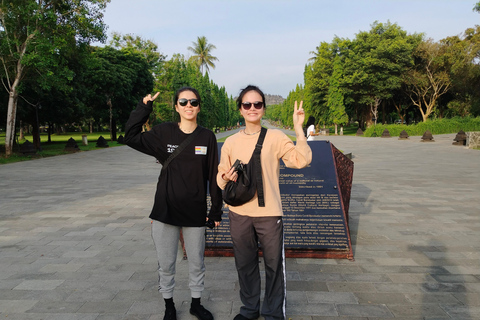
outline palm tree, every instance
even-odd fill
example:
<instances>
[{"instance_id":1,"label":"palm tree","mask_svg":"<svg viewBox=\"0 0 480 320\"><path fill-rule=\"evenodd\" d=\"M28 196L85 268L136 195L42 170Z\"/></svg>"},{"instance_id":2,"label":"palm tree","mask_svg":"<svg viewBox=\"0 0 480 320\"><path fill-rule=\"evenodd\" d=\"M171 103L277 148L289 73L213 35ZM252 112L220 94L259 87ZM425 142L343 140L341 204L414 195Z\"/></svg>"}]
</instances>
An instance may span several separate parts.
<instances>
[{"instance_id":1,"label":"palm tree","mask_svg":"<svg viewBox=\"0 0 480 320\"><path fill-rule=\"evenodd\" d=\"M203 74L203 67L205 66L207 74L209 71L209 67L215 68L213 61L218 61L218 58L211 55L211 51L217 48L212 44L208 44L208 39L204 36L200 37L197 37L197 42L192 42L193 47L188 46L190 47L186 48L196 54L192 56L191 59L197 62L200 69Z\"/></svg>"}]
</instances>

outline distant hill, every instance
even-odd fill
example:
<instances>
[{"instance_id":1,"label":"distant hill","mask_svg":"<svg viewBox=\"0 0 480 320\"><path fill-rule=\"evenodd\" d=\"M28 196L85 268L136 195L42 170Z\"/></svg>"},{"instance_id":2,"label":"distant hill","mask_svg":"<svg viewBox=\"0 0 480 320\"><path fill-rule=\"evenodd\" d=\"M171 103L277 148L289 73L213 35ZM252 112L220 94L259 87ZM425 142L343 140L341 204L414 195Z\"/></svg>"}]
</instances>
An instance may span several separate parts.
<instances>
[{"instance_id":1,"label":"distant hill","mask_svg":"<svg viewBox=\"0 0 480 320\"><path fill-rule=\"evenodd\" d=\"M285 99L279 95L275 95L265 94L266 104L267 105L274 105L283 103L283 102Z\"/></svg>"}]
</instances>

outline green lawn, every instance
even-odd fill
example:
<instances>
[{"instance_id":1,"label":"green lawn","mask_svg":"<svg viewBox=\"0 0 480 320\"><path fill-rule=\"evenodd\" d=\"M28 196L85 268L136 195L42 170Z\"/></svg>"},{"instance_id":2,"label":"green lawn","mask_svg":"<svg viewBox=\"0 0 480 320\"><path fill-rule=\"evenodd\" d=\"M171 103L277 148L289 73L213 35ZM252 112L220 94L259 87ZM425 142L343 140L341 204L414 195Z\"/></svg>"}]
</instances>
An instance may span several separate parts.
<instances>
[{"instance_id":1,"label":"green lawn","mask_svg":"<svg viewBox=\"0 0 480 320\"><path fill-rule=\"evenodd\" d=\"M19 150L19 146L14 147L14 154L8 158L5 157L5 133L0 133L0 164L10 163L48 157L64 154L68 154L69 152L64 151L67 141L71 138L73 138L81 151L86 151L99 149L103 149L96 146L96 142L100 136L104 137L110 147L121 146L119 143L110 141L110 136L108 132L83 133L81 132L70 132L62 134L55 134L51 135L51 143L47 142L48 138L48 134L41 134L41 145L42 151L38 152L34 155L26 156L18 152ZM26 140L33 142L32 135L25 135L25 140L19 142L21 146ZM84 146L82 142L82 135L87 134L88 145ZM119 132L116 137L120 136Z\"/></svg>"}]
</instances>

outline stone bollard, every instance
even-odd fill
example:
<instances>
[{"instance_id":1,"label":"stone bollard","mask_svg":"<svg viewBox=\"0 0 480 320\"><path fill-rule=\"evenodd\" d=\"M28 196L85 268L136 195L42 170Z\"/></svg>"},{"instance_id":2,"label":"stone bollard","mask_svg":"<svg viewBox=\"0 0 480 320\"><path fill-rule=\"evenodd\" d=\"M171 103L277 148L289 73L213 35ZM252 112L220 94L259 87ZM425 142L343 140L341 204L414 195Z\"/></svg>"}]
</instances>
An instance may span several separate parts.
<instances>
[{"instance_id":1,"label":"stone bollard","mask_svg":"<svg viewBox=\"0 0 480 320\"><path fill-rule=\"evenodd\" d=\"M460 130L457 134L455 138L452 140L456 141L451 144L453 145L461 145L465 146L466 144L467 137L466 133L462 130Z\"/></svg>"},{"instance_id":2,"label":"stone bollard","mask_svg":"<svg viewBox=\"0 0 480 320\"><path fill-rule=\"evenodd\" d=\"M400 133L399 138L399 140L405 140L409 139L409 137L408 133L404 130Z\"/></svg>"},{"instance_id":3,"label":"stone bollard","mask_svg":"<svg viewBox=\"0 0 480 320\"><path fill-rule=\"evenodd\" d=\"M432 133L428 130L426 130L421 139L421 142L434 142L434 139Z\"/></svg>"},{"instance_id":4,"label":"stone bollard","mask_svg":"<svg viewBox=\"0 0 480 320\"><path fill-rule=\"evenodd\" d=\"M103 136L100 136L97 141L96 146L97 147L105 148L109 147L109 146L107 142Z\"/></svg>"},{"instance_id":5,"label":"stone bollard","mask_svg":"<svg viewBox=\"0 0 480 320\"><path fill-rule=\"evenodd\" d=\"M37 153L37 151L34 146L35 145L27 140L20 146L20 152L25 155L33 155Z\"/></svg>"},{"instance_id":6,"label":"stone bollard","mask_svg":"<svg viewBox=\"0 0 480 320\"><path fill-rule=\"evenodd\" d=\"M75 140L71 137L67 142L65 147L64 150L64 151L71 152L76 152L80 151L80 150Z\"/></svg>"},{"instance_id":7,"label":"stone bollard","mask_svg":"<svg viewBox=\"0 0 480 320\"><path fill-rule=\"evenodd\" d=\"M82 135L82 143L85 147L86 145L87 147L88 143L87 135Z\"/></svg>"},{"instance_id":8,"label":"stone bollard","mask_svg":"<svg viewBox=\"0 0 480 320\"><path fill-rule=\"evenodd\" d=\"M120 135L117 140L117 143L120 144L125 144L125 140L123 135Z\"/></svg>"},{"instance_id":9,"label":"stone bollard","mask_svg":"<svg viewBox=\"0 0 480 320\"><path fill-rule=\"evenodd\" d=\"M388 130L389 129L385 129L382 134L381 138L390 138L391 136Z\"/></svg>"}]
</instances>

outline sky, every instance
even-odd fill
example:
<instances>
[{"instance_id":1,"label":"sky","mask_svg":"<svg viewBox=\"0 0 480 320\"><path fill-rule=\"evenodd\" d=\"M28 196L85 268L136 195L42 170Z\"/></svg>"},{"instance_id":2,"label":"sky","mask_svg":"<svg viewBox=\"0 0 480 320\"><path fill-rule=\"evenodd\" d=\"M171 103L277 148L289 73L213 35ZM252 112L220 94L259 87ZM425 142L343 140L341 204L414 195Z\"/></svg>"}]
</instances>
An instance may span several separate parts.
<instances>
[{"instance_id":1,"label":"sky","mask_svg":"<svg viewBox=\"0 0 480 320\"><path fill-rule=\"evenodd\" d=\"M352 39L360 32L370 30L374 21L395 23L408 33L424 33L426 37L438 41L448 36L462 35L465 30L480 23L480 14L472 11L477 0L414 0L410 1L388 0L201 0L111 0L105 12L104 21L107 25L108 43L113 32L136 35L158 44L158 50L170 59L177 52L188 58L192 53L187 49L202 35L217 48L211 53L218 58L215 69L210 69L210 78L220 87L224 87L229 95L237 96L240 90L249 84L257 85L267 94L280 95L285 98L299 84L303 85L304 68L316 47L322 42L331 43L335 36Z\"/></svg>"}]
</instances>

